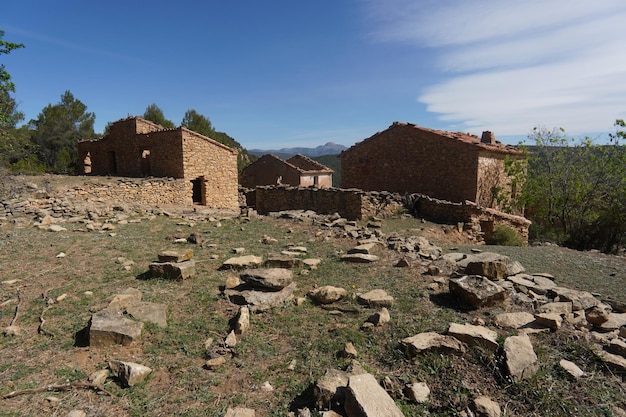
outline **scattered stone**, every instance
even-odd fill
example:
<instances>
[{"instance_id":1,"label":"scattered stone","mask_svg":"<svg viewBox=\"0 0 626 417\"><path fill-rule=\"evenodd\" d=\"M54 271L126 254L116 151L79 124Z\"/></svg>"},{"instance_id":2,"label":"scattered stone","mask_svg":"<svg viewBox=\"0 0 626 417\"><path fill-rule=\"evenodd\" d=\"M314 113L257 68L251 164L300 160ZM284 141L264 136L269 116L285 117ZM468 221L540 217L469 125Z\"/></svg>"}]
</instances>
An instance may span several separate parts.
<instances>
[{"instance_id":1,"label":"scattered stone","mask_svg":"<svg viewBox=\"0 0 626 417\"><path fill-rule=\"evenodd\" d=\"M237 320L235 326L235 334L244 334L249 329L250 325L250 312L248 306L241 306L238 313Z\"/></svg>"},{"instance_id":2,"label":"scattered stone","mask_svg":"<svg viewBox=\"0 0 626 417\"><path fill-rule=\"evenodd\" d=\"M405 392L408 398L412 401L418 403L424 403L429 401L430 390L427 384L423 382L417 382L419 383L408 384L406 387Z\"/></svg>"},{"instance_id":3,"label":"scattered stone","mask_svg":"<svg viewBox=\"0 0 626 417\"><path fill-rule=\"evenodd\" d=\"M539 313L534 315L535 320L538 325L547 327L554 331L558 330L561 326L563 320L560 314L554 313Z\"/></svg>"},{"instance_id":4,"label":"scattered stone","mask_svg":"<svg viewBox=\"0 0 626 417\"><path fill-rule=\"evenodd\" d=\"M232 249L232 253L240 255L245 253L246 251L247 250L243 247L237 247L239 248L234 248Z\"/></svg>"},{"instance_id":5,"label":"scattered stone","mask_svg":"<svg viewBox=\"0 0 626 417\"><path fill-rule=\"evenodd\" d=\"M558 362L562 369L563 369L574 378L577 379L584 376L585 374L576 364L570 361L563 359Z\"/></svg>"},{"instance_id":6,"label":"scattered stone","mask_svg":"<svg viewBox=\"0 0 626 417\"><path fill-rule=\"evenodd\" d=\"M247 255L243 256L230 258L223 263L221 269L240 269L257 267L262 264L263 258L258 256L252 255Z\"/></svg>"},{"instance_id":7,"label":"scattered stone","mask_svg":"<svg viewBox=\"0 0 626 417\"><path fill-rule=\"evenodd\" d=\"M110 300L108 307L108 309L117 310L121 312L125 311L127 307L131 304L139 302L142 300L142 292L135 288L129 287L120 293L113 296Z\"/></svg>"},{"instance_id":8,"label":"scattered stone","mask_svg":"<svg viewBox=\"0 0 626 417\"><path fill-rule=\"evenodd\" d=\"M224 345L228 348L230 348L235 347L237 343L237 338L236 333L233 329L227 336L224 341Z\"/></svg>"},{"instance_id":9,"label":"scattered stone","mask_svg":"<svg viewBox=\"0 0 626 417\"><path fill-rule=\"evenodd\" d=\"M530 325L535 321L535 317L531 314L526 312L513 312L511 313L502 313L498 314L495 318L495 322L498 327L504 328L508 328L517 329L526 327Z\"/></svg>"},{"instance_id":10,"label":"scattered stone","mask_svg":"<svg viewBox=\"0 0 626 417\"><path fill-rule=\"evenodd\" d=\"M317 258L308 258L301 261L306 265L312 270L316 270L321 262L321 259Z\"/></svg>"},{"instance_id":11,"label":"scattered stone","mask_svg":"<svg viewBox=\"0 0 626 417\"><path fill-rule=\"evenodd\" d=\"M389 395L378 383L373 375L369 374L363 374L359 375L354 375L349 377L344 407L346 412L349 417L403 417L403 414Z\"/></svg>"},{"instance_id":12,"label":"scattered stone","mask_svg":"<svg viewBox=\"0 0 626 417\"><path fill-rule=\"evenodd\" d=\"M344 402L345 395L345 388L348 384L349 374L343 371L335 369L328 369L324 375L316 382L313 391L316 407L322 409L331 408Z\"/></svg>"},{"instance_id":13,"label":"scattered stone","mask_svg":"<svg viewBox=\"0 0 626 417\"><path fill-rule=\"evenodd\" d=\"M149 265L149 269L152 275L152 277L157 278L179 280L184 280L193 277L195 274L195 263L193 259L182 262L154 262Z\"/></svg>"},{"instance_id":14,"label":"scattered stone","mask_svg":"<svg viewBox=\"0 0 626 417\"><path fill-rule=\"evenodd\" d=\"M499 346L497 340L497 332L494 331L482 326L471 325L466 323L462 325L457 323L451 323L448 330L448 334L470 346L479 346L493 352L497 350Z\"/></svg>"},{"instance_id":15,"label":"scattered stone","mask_svg":"<svg viewBox=\"0 0 626 417\"><path fill-rule=\"evenodd\" d=\"M61 252L55 256L57 257L55 258L65 258L66 256L67 255L63 252Z\"/></svg>"},{"instance_id":16,"label":"scattered stone","mask_svg":"<svg viewBox=\"0 0 626 417\"><path fill-rule=\"evenodd\" d=\"M480 275L467 275L459 278L449 279L449 289L451 294L457 297L472 308L476 308L495 305L504 301L507 296L506 290L502 287L496 284L485 277Z\"/></svg>"},{"instance_id":17,"label":"scattered stone","mask_svg":"<svg viewBox=\"0 0 626 417\"><path fill-rule=\"evenodd\" d=\"M622 374L626 373L626 359L622 356L603 351L598 351L597 353L601 360L604 360L605 364L615 372Z\"/></svg>"},{"instance_id":18,"label":"scattered stone","mask_svg":"<svg viewBox=\"0 0 626 417\"><path fill-rule=\"evenodd\" d=\"M394 299L392 296L388 295L386 291L381 289L375 289L366 293L358 295L357 300L360 304L366 305L370 307L390 307L394 304Z\"/></svg>"},{"instance_id":19,"label":"scattered stone","mask_svg":"<svg viewBox=\"0 0 626 417\"><path fill-rule=\"evenodd\" d=\"M108 366L114 376L118 378L124 387L130 387L145 380L145 379L152 371L152 369L143 365L132 362L127 362L115 360L110 360Z\"/></svg>"},{"instance_id":20,"label":"scattered stone","mask_svg":"<svg viewBox=\"0 0 626 417\"><path fill-rule=\"evenodd\" d=\"M226 360L224 356L217 356L217 357L209 359L205 362L205 367L209 370L214 370L219 368L223 366L226 362Z\"/></svg>"},{"instance_id":21,"label":"scattered stone","mask_svg":"<svg viewBox=\"0 0 626 417\"><path fill-rule=\"evenodd\" d=\"M476 416L477 417L501 417L501 408L498 403L494 401L488 397L484 396L480 396L473 400L472 408Z\"/></svg>"},{"instance_id":22,"label":"scattered stone","mask_svg":"<svg viewBox=\"0 0 626 417\"><path fill-rule=\"evenodd\" d=\"M352 342L348 342L344 347L343 351L342 352L342 356L348 358L356 358L358 354Z\"/></svg>"},{"instance_id":23,"label":"scattered stone","mask_svg":"<svg viewBox=\"0 0 626 417\"><path fill-rule=\"evenodd\" d=\"M469 275L480 275L488 278L492 280L501 280L507 275L507 268L510 261L509 257L491 252L485 252L470 256L461 262L466 264L465 269L465 273Z\"/></svg>"},{"instance_id":24,"label":"scattered stone","mask_svg":"<svg viewBox=\"0 0 626 417\"><path fill-rule=\"evenodd\" d=\"M347 290L338 287L330 286L323 286L313 290L308 294L312 299L318 303L323 304L330 304L334 302L338 301L347 296Z\"/></svg>"},{"instance_id":25,"label":"scattered stone","mask_svg":"<svg viewBox=\"0 0 626 417\"><path fill-rule=\"evenodd\" d=\"M47 231L52 232L58 232L67 231L67 229L59 225L53 224L52 224L48 226Z\"/></svg>"},{"instance_id":26,"label":"scattered stone","mask_svg":"<svg viewBox=\"0 0 626 417\"><path fill-rule=\"evenodd\" d=\"M295 370L297 363L296 359L292 359L287 367L288 370L293 371Z\"/></svg>"},{"instance_id":27,"label":"scattered stone","mask_svg":"<svg viewBox=\"0 0 626 417\"><path fill-rule=\"evenodd\" d=\"M162 328L167 327L167 305L148 302L133 302L126 307L126 311L130 316L139 321L153 323Z\"/></svg>"},{"instance_id":28,"label":"scattered stone","mask_svg":"<svg viewBox=\"0 0 626 417\"><path fill-rule=\"evenodd\" d=\"M391 320L389 312L384 306L380 311L373 314L367 319L367 322L374 324L376 326L382 326L387 323Z\"/></svg>"},{"instance_id":29,"label":"scattered stone","mask_svg":"<svg viewBox=\"0 0 626 417\"><path fill-rule=\"evenodd\" d=\"M585 311L585 316L587 321L592 324L600 327L603 323L607 322L612 311L611 305L601 303Z\"/></svg>"},{"instance_id":30,"label":"scattered stone","mask_svg":"<svg viewBox=\"0 0 626 417\"><path fill-rule=\"evenodd\" d=\"M623 341L618 338L613 338L608 346L608 350L612 353L626 358L626 342Z\"/></svg>"},{"instance_id":31,"label":"scattered stone","mask_svg":"<svg viewBox=\"0 0 626 417\"><path fill-rule=\"evenodd\" d=\"M251 312L267 311L272 308L281 306L287 301L293 298L293 294L296 288L296 283L292 283L280 291L260 291L236 288L234 289L225 290L226 295L232 303L239 305L248 305Z\"/></svg>"},{"instance_id":32,"label":"scattered stone","mask_svg":"<svg viewBox=\"0 0 626 417\"><path fill-rule=\"evenodd\" d=\"M405 346L409 348L409 353L412 357L422 353L433 351L435 352L459 354L465 352L465 348L461 341L451 336L441 335L435 332L425 332L404 339L400 342Z\"/></svg>"},{"instance_id":33,"label":"scattered stone","mask_svg":"<svg viewBox=\"0 0 626 417\"><path fill-rule=\"evenodd\" d=\"M572 306L573 310L586 310L599 304L601 302L596 298L589 292L576 290L563 287L556 287L552 289L559 297L560 301L568 301L572 302Z\"/></svg>"},{"instance_id":34,"label":"scattered stone","mask_svg":"<svg viewBox=\"0 0 626 417\"><path fill-rule=\"evenodd\" d=\"M534 351L530 338L525 334L517 336L511 336L505 339L504 346L504 351L506 359L506 363L509 374L514 380L519 381L530 377L535 374L538 368L537 357Z\"/></svg>"},{"instance_id":35,"label":"scattered stone","mask_svg":"<svg viewBox=\"0 0 626 417\"><path fill-rule=\"evenodd\" d=\"M355 254L348 254L341 256L341 260L345 262L360 263L372 263L378 261L379 257L375 255L367 254L357 253Z\"/></svg>"},{"instance_id":36,"label":"scattered stone","mask_svg":"<svg viewBox=\"0 0 626 417\"><path fill-rule=\"evenodd\" d=\"M365 243L357 246L349 250L348 249L348 254L373 254L374 251L380 248L380 245L377 243Z\"/></svg>"},{"instance_id":37,"label":"scattered stone","mask_svg":"<svg viewBox=\"0 0 626 417\"><path fill-rule=\"evenodd\" d=\"M550 313L561 314L566 315L572 313L573 309L572 308L572 302L568 301L566 302L553 302L544 304L538 307L536 310L537 313Z\"/></svg>"},{"instance_id":38,"label":"scattered stone","mask_svg":"<svg viewBox=\"0 0 626 417\"><path fill-rule=\"evenodd\" d=\"M255 417L255 410L247 408L236 407L234 408L228 408L224 416L225 417Z\"/></svg>"},{"instance_id":39,"label":"scattered stone","mask_svg":"<svg viewBox=\"0 0 626 417\"><path fill-rule=\"evenodd\" d=\"M278 291L283 289L292 283L292 274L291 270L282 268L267 268L265 269L245 269L240 275L240 279L253 287L266 289L272 291Z\"/></svg>"},{"instance_id":40,"label":"scattered stone","mask_svg":"<svg viewBox=\"0 0 626 417\"><path fill-rule=\"evenodd\" d=\"M619 330L621 327L626 325L626 313L610 313L607 321L598 326L597 327L603 331L608 331Z\"/></svg>"},{"instance_id":41,"label":"scattered stone","mask_svg":"<svg viewBox=\"0 0 626 417\"><path fill-rule=\"evenodd\" d=\"M88 415L82 410L70 410L66 415L66 417L85 417Z\"/></svg>"},{"instance_id":42,"label":"scattered stone","mask_svg":"<svg viewBox=\"0 0 626 417\"><path fill-rule=\"evenodd\" d=\"M226 289L232 289L237 287L241 285L241 281L239 277L234 275L229 275L226 279L224 287Z\"/></svg>"},{"instance_id":43,"label":"scattered stone","mask_svg":"<svg viewBox=\"0 0 626 417\"><path fill-rule=\"evenodd\" d=\"M408 260L404 257L400 259L394 265L395 267L408 268L411 266Z\"/></svg>"},{"instance_id":44,"label":"scattered stone","mask_svg":"<svg viewBox=\"0 0 626 417\"><path fill-rule=\"evenodd\" d=\"M56 303L57 302L60 302L64 300L68 297L68 295L67 293L63 293L55 298Z\"/></svg>"},{"instance_id":45,"label":"scattered stone","mask_svg":"<svg viewBox=\"0 0 626 417\"><path fill-rule=\"evenodd\" d=\"M266 268L281 268L290 269L297 268L301 267L304 262L304 260L290 256L281 255L279 256L273 256L267 259L262 265Z\"/></svg>"},{"instance_id":46,"label":"scattered stone","mask_svg":"<svg viewBox=\"0 0 626 417\"><path fill-rule=\"evenodd\" d=\"M192 250L167 250L169 251L164 251L158 254L158 258L159 262L170 262L177 263L187 261L192 259L194 254Z\"/></svg>"},{"instance_id":47,"label":"scattered stone","mask_svg":"<svg viewBox=\"0 0 626 417\"><path fill-rule=\"evenodd\" d=\"M102 369L92 373L88 378L88 381L94 384L95 385L103 385L110 374L110 371L107 369Z\"/></svg>"},{"instance_id":48,"label":"scattered stone","mask_svg":"<svg viewBox=\"0 0 626 417\"><path fill-rule=\"evenodd\" d=\"M265 381L262 385L260 389L265 392L270 392L274 391L274 387L268 382L270 381Z\"/></svg>"},{"instance_id":49,"label":"scattered stone","mask_svg":"<svg viewBox=\"0 0 626 417\"><path fill-rule=\"evenodd\" d=\"M520 274L525 272L525 269L523 265L518 261L512 261L507 264L506 276L510 276Z\"/></svg>"},{"instance_id":50,"label":"scattered stone","mask_svg":"<svg viewBox=\"0 0 626 417\"><path fill-rule=\"evenodd\" d=\"M121 344L122 345L129 345L140 339L144 323L135 321L127 318L117 311L106 309L92 315L89 327L89 345L93 347L102 347Z\"/></svg>"},{"instance_id":51,"label":"scattered stone","mask_svg":"<svg viewBox=\"0 0 626 417\"><path fill-rule=\"evenodd\" d=\"M15 325L9 325L3 329L3 332L5 336L17 336L20 334L20 330L19 326Z\"/></svg>"}]
</instances>

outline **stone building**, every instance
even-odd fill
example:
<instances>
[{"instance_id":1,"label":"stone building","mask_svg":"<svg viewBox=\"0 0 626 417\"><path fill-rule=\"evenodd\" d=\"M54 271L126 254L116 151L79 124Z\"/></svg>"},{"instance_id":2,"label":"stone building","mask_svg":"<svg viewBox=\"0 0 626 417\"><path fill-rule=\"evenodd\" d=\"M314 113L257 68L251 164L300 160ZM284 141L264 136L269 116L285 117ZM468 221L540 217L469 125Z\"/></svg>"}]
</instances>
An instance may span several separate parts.
<instances>
[{"instance_id":1,"label":"stone building","mask_svg":"<svg viewBox=\"0 0 626 417\"><path fill-rule=\"evenodd\" d=\"M296 186L316 186L320 188L325 188L332 187L332 178L333 170L314 160L300 154L294 156L286 160L284 160L272 154L266 154L242 170L240 181L241 185L246 188L253 188L257 186L273 185L282 184Z\"/></svg>"},{"instance_id":2,"label":"stone building","mask_svg":"<svg viewBox=\"0 0 626 417\"><path fill-rule=\"evenodd\" d=\"M511 196L518 192L505 173L505 158L524 161L525 155L513 147L501 144L491 132L483 132L482 138L464 133L455 133L429 129L406 123L395 122L389 128L366 139L343 151L340 156L341 162L342 188L357 188L368 191L390 191L402 194L413 193L425 194L434 198L455 202L469 201L484 207L501 209L510 203Z\"/></svg>"},{"instance_id":3,"label":"stone building","mask_svg":"<svg viewBox=\"0 0 626 417\"><path fill-rule=\"evenodd\" d=\"M199 204L218 209L238 209L238 192L237 151L225 145L183 127L168 129L138 117L130 117L111 124L106 135L101 139L78 142L78 157L84 174L129 177L170 177L178 180L186 200L177 203Z\"/></svg>"}]
</instances>

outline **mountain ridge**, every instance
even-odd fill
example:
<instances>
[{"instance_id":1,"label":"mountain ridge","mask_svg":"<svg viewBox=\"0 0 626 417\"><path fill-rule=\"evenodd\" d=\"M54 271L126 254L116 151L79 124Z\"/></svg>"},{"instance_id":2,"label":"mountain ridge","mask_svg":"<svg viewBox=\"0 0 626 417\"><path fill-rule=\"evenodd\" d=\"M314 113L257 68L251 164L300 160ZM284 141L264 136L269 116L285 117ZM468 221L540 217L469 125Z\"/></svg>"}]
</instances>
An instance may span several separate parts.
<instances>
[{"instance_id":1,"label":"mountain ridge","mask_svg":"<svg viewBox=\"0 0 626 417\"><path fill-rule=\"evenodd\" d=\"M301 147L283 148L276 150L248 149L248 152L257 156L261 156L270 153L282 158L288 158L297 154L301 154L310 157L315 157L325 155L335 155L340 153L348 147L332 142L327 142L326 144L318 146L314 148L306 147Z\"/></svg>"}]
</instances>

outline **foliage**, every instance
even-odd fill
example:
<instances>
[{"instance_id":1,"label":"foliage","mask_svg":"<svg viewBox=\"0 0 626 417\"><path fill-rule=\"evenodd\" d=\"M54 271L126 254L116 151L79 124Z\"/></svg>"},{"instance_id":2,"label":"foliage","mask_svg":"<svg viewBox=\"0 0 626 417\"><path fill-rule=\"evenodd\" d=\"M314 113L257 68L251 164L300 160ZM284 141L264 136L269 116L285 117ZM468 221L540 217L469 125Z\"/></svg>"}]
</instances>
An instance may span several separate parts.
<instances>
[{"instance_id":1,"label":"foliage","mask_svg":"<svg viewBox=\"0 0 626 417\"><path fill-rule=\"evenodd\" d=\"M160 107L159 107L154 103L147 107L142 117L146 120L150 121L159 125L165 128L174 128L175 126L173 122L165 118L164 114Z\"/></svg>"},{"instance_id":2,"label":"foliage","mask_svg":"<svg viewBox=\"0 0 626 417\"><path fill-rule=\"evenodd\" d=\"M208 137L212 137L215 132L211 123L208 118L200 114L194 109L190 109L186 111L186 112L181 123L181 126L200 134Z\"/></svg>"},{"instance_id":3,"label":"foliage","mask_svg":"<svg viewBox=\"0 0 626 417\"><path fill-rule=\"evenodd\" d=\"M512 246L524 246L526 241L522 238L516 230L510 227L502 225L497 225L491 235L487 240L487 243L491 245Z\"/></svg>"},{"instance_id":4,"label":"foliage","mask_svg":"<svg viewBox=\"0 0 626 417\"><path fill-rule=\"evenodd\" d=\"M0 64L0 127L4 127L5 123L14 126L16 125L13 121L15 110L15 101L10 97L10 93L15 92L15 87L8 72L3 64ZM5 32L0 29L0 55L7 54L16 49L23 48L23 44L14 43L5 41L3 39Z\"/></svg>"},{"instance_id":5,"label":"foliage","mask_svg":"<svg viewBox=\"0 0 626 417\"><path fill-rule=\"evenodd\" d=\"M535 128L529 138L536 143L530 154L528 176L524 186L523 199L528 211L528 217L538 224L538 229L557 237L557 243L580 250L595 248L608 252L614 252L625 243L626 219L624 212L626 205L626 148L619 142L624 136L622 120L615 123L618 128L617 133L611 136L611 143L607 145L595 145L591 139L586 138L578 142L567 137L563 129L550 130Z\"/></svg>"},{"instance_id":6,"label":"foliage","mask_svg":"<svg viewBox=\"0 0 626 417\"><path fill-rule=\"evenodd\" d=\"M32 132L31 142L37 146L37 154L40 161L46 165L48 170L57 173L71 173L76 169L77 145L78 141L95 137L94 129L95 115L87 111L87 106L73 96L70 91L66 91L61 97L60 103L46 106L35 120L28 122Z\"/></svg>"}]
</instances>

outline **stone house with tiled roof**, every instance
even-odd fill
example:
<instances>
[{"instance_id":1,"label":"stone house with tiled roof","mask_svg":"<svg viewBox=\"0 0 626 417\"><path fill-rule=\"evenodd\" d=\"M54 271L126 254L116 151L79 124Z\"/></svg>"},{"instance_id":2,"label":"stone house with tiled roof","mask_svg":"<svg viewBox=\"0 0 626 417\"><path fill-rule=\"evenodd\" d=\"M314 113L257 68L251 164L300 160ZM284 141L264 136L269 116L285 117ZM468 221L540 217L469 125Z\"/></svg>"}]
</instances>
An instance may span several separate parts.
<instances>
[{"instance_id":1,"label":"stone house with tiled roof","mask_svg":"<svg viewBox=\"0 0 626 417\"><path fill-rule=\"evenodd\" d=\"M332 178L333 170L316 161L309 158L303 155L298 154L286 160L284 160L272 154L266 154L242 170L240 178L240 184L246 188L253 188L258 186L275 185L279 184L308 187L309 186L316 186L320 188L325 188L332 187Z\"/></svg>"},{"instance_id":2,"label":"stone house with tiled roof","mask_svg":"<svg viewBox=\"0 0 626 417\"><path fill-rule=\"evenodd\" d=\"M514 147L502 144L495 140L495 136L490 132L484 132L480 138L466 133L456 133L425 128L412 124L395 122L389 128L366 139L343 151L340 156L341 162L342 188L357 188L368 191L390 191L402 194L419 193L435 198L455 202L469 201L484 207L500 209L509 203L512 194L518 193L517 189L511 189L511 182L504 170L506 157L524 161L525 155Z\"/></svg>"},{"instance_id":3,"label":"stone house with tiled roof","mask_svg":"<svg viewBox=\"0 0 626 417\"><path fill-rule=\"evenodd\" d=\"M168 129L139 117L131 117L114 122L110 125L105 136L101 139L78 142L78 153L79 163L85 175L101 175L127 177L168 177L181 180L182 194L186 196L181 203L200 204L211 208L238 209L238 198L237 151L221 143L182 127Z\"/></svg>"}]
</instances>

